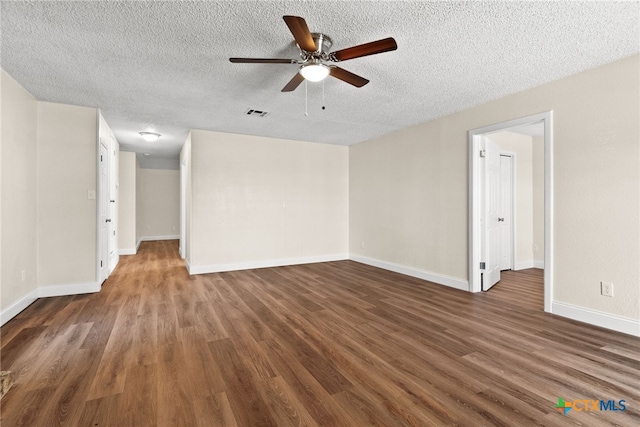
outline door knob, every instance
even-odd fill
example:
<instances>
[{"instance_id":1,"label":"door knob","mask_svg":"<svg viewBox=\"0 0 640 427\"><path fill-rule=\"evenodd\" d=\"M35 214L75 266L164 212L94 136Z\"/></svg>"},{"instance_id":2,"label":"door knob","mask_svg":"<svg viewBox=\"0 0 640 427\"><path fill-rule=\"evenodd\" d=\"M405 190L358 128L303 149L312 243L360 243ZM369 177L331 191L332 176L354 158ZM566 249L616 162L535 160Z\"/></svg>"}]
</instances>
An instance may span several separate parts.
<instances>
[{"instance_id":1,"label":"door knob","mask_svg":"<svg viewBox=\"0 0 640 427\"><path fill-rule=\"evenodd\" d=\"M504 218L498 217L498 222L504 222Z\"/></svg>"}]
</instances>

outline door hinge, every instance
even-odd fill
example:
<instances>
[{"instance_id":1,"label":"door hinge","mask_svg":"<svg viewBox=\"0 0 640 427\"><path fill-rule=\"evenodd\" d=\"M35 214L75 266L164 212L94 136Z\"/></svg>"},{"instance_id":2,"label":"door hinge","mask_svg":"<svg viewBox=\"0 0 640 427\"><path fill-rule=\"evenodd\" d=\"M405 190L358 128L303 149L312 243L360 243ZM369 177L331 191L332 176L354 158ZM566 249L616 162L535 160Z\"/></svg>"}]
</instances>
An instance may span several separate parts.
<instances>
[{"instance_id":1,"label":"door hinge","mask_svg":"<svg viewBox=\"0 0 640 427\"><path fill-rule=\"evenodd\" d=\"M100 267L104 266L103 265L103 261L101 259L100 263Z\"/></svg>"},{"instance_id":2,"label":"door hinge","mask_svg":"<svg viewBox=\"0 0 640 427\"><path fill-rule=\"evenodd\" d=\"M486 156L486 151L487 150L483 149L479 151L481 152L479 153L481 158L485 158Z\"/></svg>"},{"instance_id":3,"label":"door hinge","mask_svg":"<svg viewBox=\"0 0 640 427\"><path fill-rule=\"evenodd\" d=\"M103 157L101 154L100 156L100 160L102 163L103 159Z\"/></svg>"},{"instance_id":4,"label":"door hinge","mask_svg":"<svg viewBox=\"0 0 640 427\"><path fill-rule=\"evenodd\" d=\"M484 270L486 267L486 266L485 262L480 262L480 269Z\"/></svg>"}]
</instances>

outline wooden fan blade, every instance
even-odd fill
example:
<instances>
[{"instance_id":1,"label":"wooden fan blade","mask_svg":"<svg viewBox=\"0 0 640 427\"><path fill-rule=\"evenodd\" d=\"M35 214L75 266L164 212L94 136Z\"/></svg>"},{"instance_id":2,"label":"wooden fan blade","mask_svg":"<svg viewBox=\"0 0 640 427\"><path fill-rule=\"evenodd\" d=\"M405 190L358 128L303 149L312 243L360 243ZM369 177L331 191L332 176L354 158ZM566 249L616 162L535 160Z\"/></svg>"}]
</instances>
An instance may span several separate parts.
<instances>
[{"instance_id":1,"label":"wooden fan blade","mask_svg":"<svg viewBox=\"0 0 640 427\"><path fill-rule=\"evenodd\" d=\"M313 52L317 50L317 48L305 20L300 17L286 15L288 16L283 16L283 18L299 47L304 50L309 52Z\"/></svg>"},{"instance_id":2,"label":"wooden fan blade","mask_svg":"<svg viewBox=\"0 0 640 427\"><path fill-rule=\"evenodd\" d=\"M332 66L330 70L330 75L334 77L352 85L359 88L367 84L369 80L336 66Z\"/></svg>"},{"instance_id":3,"label":"wooden fan blade","mask_svg":"<svg viewBox=\"0 0 640 427\"><path fill-rule=\"evenodd\" d=\"M338 61L342 61L366 56L395 50L397 49L397 42L392 38L387 38L376 41L344 49L331 53L331 59Z\"/></svg>"},{"instance_id":4,"label":"wooden fan blade","mask_svg":"<svg viewBox=\"0 0 640 427\"><path fill-rule=\"evenodd\" d=\"M304 81L304 77L299 73L296 73L296 74L285 86L281 91L282 92L289 92L293 91L299 86L302 81Z\"/></svg>"},{"instance_id":5,"label":"wooden fan blade","mask_svg":"<svg viewBox=\"0 0 640 427\"><path fill-rule=\"evenodd\" d=\"M230 62L235 63L261 63L284 64L296 64L298 61L291 59L267 58L229 58Z\"/></svg>"}]
</instances>

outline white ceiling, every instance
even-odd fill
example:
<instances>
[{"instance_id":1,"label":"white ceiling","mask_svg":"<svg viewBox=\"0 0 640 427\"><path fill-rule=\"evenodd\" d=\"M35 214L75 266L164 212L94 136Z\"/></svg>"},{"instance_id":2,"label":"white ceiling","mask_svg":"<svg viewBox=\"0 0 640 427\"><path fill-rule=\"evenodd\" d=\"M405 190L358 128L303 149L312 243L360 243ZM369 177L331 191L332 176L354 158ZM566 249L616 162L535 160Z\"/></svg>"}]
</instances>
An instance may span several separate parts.
<instances>
[{"instance_id":1,"label":"white ceiling","mask_svg":"<svg viewBox=\"0 0 640 427\"><path fill-rule=\"evenodd\" d=\"M2 68L40 100L101 108L123 149L152 155L139 157L144 167L176 167L178 154L189 128L349 145L474 106L640 52L640 8L638 2L561 2L287 1L127 2L103 1L77 2L1 1ZM305 17L311 31L327 33L334 41L333 50L393 36L399 50L342 62L340 66L372 81L360 89L329 77L324 85L326 111L321 109L323 83L308 83L308 117L305 113L305 84L292 93L279 92L297 71L297 65L231 64L228 57L262 57L297 58L298 51L282 16L289 14ZM163 135L156 143L144 143L137 132L153 130ZM270 112L263 118L244 115L249 108Z\"/></svg>"}]
</instances>

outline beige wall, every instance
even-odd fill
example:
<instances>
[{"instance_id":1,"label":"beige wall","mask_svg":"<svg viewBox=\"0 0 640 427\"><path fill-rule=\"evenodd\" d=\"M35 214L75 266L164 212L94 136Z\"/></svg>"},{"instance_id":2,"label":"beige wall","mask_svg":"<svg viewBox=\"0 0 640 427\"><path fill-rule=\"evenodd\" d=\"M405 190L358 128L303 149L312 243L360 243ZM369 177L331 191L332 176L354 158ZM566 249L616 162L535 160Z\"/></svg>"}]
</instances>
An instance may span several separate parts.
<instances>
[{"instance_id":1,"label":"beige wall","mask_svg":"<svg viewBox=\"0 0 640 427\"><path fill-rule=\"evenodd\" d=\"M192 213L192 243L188 261L192 268L210 270L228 267L238 268L286 261L332 256L345 257L348 251L348 147L194 130L191 135Z\"/></svg>"},{"instance_id":2,"label":"beige wall","mask_svg":"<svg viewBox=\"0 0 640 427\"><path fill-rule=\"evenodd\" d=\"M350 147L350 253L468 280L468 130L550 110L554 112L555 239L553 300L626 318L640 319L640 199L640 101L639 97L640 75L638 55L601 67ZM611 298L600 296L600 280L612 281L615 287L615 296Z\"/></svg>"},{"instance_id":3,"label":"beige wall","mask_svg":"<svg viewBox=\"0 0 640 427\"><path fill-rule=\"evenodd\" d=\"M139 230L139 239L146 240L161 239L179 235L179 227L180 221L179 217L180 189L179 185L180 175L179 170L150 169L138 168L136 181L139 185L136 195L138 202L137 214Z\"/></svg>"},{"instance_id":4,"label":"beige wall","mask_svg":"<svg viewBox=\"0 0 640 427\"><path fill-rule=\"evenodd\" d=\"M119 249L122 254L130 254L135 253L137 241L136 228L136 153L120 151L119 156L119 171L118 180L119 212L118 233L119 237L118 241Z\"/></svg>"},{"instance_id":5,"label":"beige wall","mask_svg":"<svg viewBox=\"0 0 640 427\"><path fill-rule=\"evenodd\" d=\"M1 221L2 235L0 252L1 256L0 309L4 310L37 288L37 192L36 173L37 139L37 101L5 72L1 70L1 119L2 124L1 141L2 158L1 163ZM22 280L22 271L25 271L25 281Z\"/></svg>"},{"instance_id":6,"label":"beige wall","mask_svg":"<svg viewBox=\"0 0 640 427\"><path fill-rule=\"evenodd\" d=\"M533 137L532 142L532 189L533 211L533 245L539 249L533 251L533 255L534 263L539 266L544 266L544 137Z\"/></svg>"},{"instance_id":7,"label":"beige wall","mask_svg":"<svg viewBox=\"0 0 640 427\"><path fill-rule=\"evenodd\" d=\"M507 151L515 154L515 198L514 202L515 212L515 238L516 242L514 258L515 270L533 267L533 217L534 209L533 202L532 137L507 131L503 131L486 136L491 140L498 144L501 151Z\"/></svg>"},{"instance_id":8,"label":"beige wall","mask_svg":"<svg viewBox=\"0 0 640 427\"><path fill-rule=\"evenodd\" d=\"M88 190L96 190L96 140L98 132L97 125L98 121L97 109L44 102L38 102L38 171L37 175L38 189L38 268L40 286L82 284L94 283L96 279L96 200L88 199Z\"/></svg>"}]
</instances>

